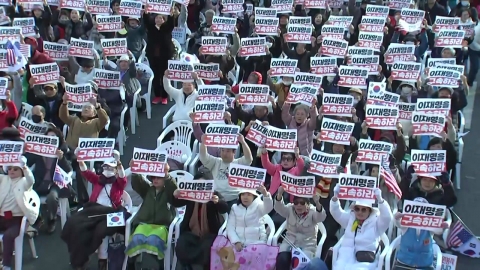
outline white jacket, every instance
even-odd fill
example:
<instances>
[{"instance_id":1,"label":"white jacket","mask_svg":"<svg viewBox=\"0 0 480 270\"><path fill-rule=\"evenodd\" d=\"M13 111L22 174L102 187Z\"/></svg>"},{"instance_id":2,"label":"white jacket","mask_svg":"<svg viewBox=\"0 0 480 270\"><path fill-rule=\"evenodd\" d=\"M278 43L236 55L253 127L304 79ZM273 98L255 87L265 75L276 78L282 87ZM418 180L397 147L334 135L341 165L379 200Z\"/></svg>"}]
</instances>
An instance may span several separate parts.
<instances>
[{"instance_id":1,"label":"white jacket","mask_svg":"<svg viewBox=\"0 0 480 270\"><path fill-rule=\"evenodd\" d=\"M263 197L263 201L259 196L254 200L251 205L246 208L241 204L233 204L228 219L226 230L228 238L232 244L239 242L243 243L244 245L255 244L265 244L267 240L267 236L265 226L264 216L273 210L273 203L271 195L269 193L268 196Z\"/></svg>"},{"instance_id":2,"label":"white jacket","mask_svg":"<svg viewBox=\"0 0 480 270\"><path fill-rule=\"evenodd\" d=\"M330 205L330 212L332 216L340 225L345 231L342 242L341 247L353 247L355 251L367 251L376 252L381 236L388 228L393 218L389 205L386 200L381 204L379 204L378 209L374 209L372 213L363 223L360 230L359 228L356 233L351 229L355 220L355 215L353 211L346 212L341 207L338 199L335 203L332 199Z\"/></svg>"},{"instance_id":3,"label":"white jacket","mask_svg":"<svg viewBox=\"0 0 480 270\"><path fill-rule=\"evenodd\" d=\"M198 98L198 93L195 89L185 100L185 96L182 89L178 89L171 86L171 80L164 76L163 79L163 83L165 91L169 94L171 98L175 100L175 110L174 114L172 118L172 122L180 120L186 120L191 121L189 114L193 111L196 99ZM202 80L196 80L197 85L202 85L204 84Z\"/></svg>"},{"instance_id":4,"label":"white jacket","mask_svg":"<svg viewBox=\"0 0 480 270\"><path fill-rule=\"evenodd\" d=\"M15 182L11 181L10 177L6 175L0 175L0 210L2 207L6 196L10 189L10 185L14 184L14 193L16 201L18 205L21 209L30 224L34 224L38 217L39 213L40 205L32 206L29 202L29 198L32 198L26 193L35 193L33 187L35 180L33 175L31 171L27 168L24 172L24 177ZM33 196L38 196L37 194L33 194Z\"/></svg>"}]
</instances>

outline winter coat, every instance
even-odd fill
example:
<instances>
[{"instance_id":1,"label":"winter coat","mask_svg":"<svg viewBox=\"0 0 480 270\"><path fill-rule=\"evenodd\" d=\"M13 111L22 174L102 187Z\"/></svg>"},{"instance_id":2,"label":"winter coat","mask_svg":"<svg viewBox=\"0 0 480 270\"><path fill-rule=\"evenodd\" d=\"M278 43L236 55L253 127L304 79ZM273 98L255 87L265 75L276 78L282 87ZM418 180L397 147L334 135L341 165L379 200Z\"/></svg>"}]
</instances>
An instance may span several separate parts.
<instances>
[{"instance_id":1,"label":"winter coat","mask_svg":"<svg viewBox=\"0 0 480 270\"><path fill-rule=\"evenodd\" d=\"M306 156L310 156L313 148L313 133L316 128L316 119L318 115L318 111L314 105L310 110L310 119L306 119L306 121L300 125L298 125L294 117L295 116L290 115L290 108L291 104L285 103L282 108L282 119L288 129L297 129L297 139L298 145L300 152L300 154Z\"/></svg>"},{"instance_id":2,"label":"winter coat","mask_svg":"<svg viewBox=\"0 0 480 270\"><path fill-rule=\"evenodd\" d=\"M273 210L273 204L272 197L269 193L268 196L264 196L262 200L259 196L247 207L240 203L232 205L230 213L228 217L227 225L226 229L228 238L231 243L235 243L240 242L245 245L254 244L265 244L267 240L267 235L266 233L264 216Z\"/></svg>"},{"instance_id":3,"label":"winter coat","mask_svg":"<svg viewBox=\"0 0 480 270\"><path fill-rule=\"evenodd\" d=\"M323 207L321 212L317 211L315 206L311 205L306 215L300 217L295 213L294 204L289 204L285 205L283 200L279 201L275 199L274 206L274 210L281 216L285 218L287 223L286 230L286 236L291 243L300 248L309 258L313 258L317 248L317 244L318 223L323 222L326 218L326 213ZM290 250L290 245L284 240L280 246L280 252L284 252Z\"/></svg>"},{"instance_id":4,"label":"winter coat","mask_svg":"<svg viewBox=\"0 0 480 270\"><path fill-rule=\"evenodd\" d=\"M267 173L272 176L269 192L272 194L276 193L278 188L280 187L281 181L280 176L280 172L283 171L282 166L279 164L272 164L269 159L268 153L265 153L261 155L261 157L262 167L267 170ZM300 176L304 167L305 163L302 157L299 157L296 161L296 165L287 171L288 173L296 176Z\"/></svg>"}]
</instances>

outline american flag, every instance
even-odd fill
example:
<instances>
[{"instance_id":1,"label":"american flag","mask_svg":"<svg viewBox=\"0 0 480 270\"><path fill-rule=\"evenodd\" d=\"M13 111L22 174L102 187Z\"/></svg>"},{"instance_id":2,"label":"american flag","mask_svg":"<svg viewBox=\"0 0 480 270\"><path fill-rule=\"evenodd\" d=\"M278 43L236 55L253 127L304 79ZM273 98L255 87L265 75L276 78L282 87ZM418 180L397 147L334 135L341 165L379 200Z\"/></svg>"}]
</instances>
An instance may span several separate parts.
<instances>
[{"instance_id":1,"label":"american flag","mask_svg":"<svg viewBox=\"0 0 480 270\"><path fill-rule=\"evenodd\" d=\"M390 192L394 193L399 200L402 196L402 192L398 185L398 184L391 170L390 169L388 161L388 155L384 155L382 159L381 165L380 168L380 176L384 178L386 184Z\"/></svg>"},{"instance_id":2,"label":"american flag","mask_svg":"<svg viewBox=\"0 0 480 270\"><path fill-rule=\"evenodd\" d=\"M455 248L459 247L470 240L474 237L466 228L464 224L459 220L457 220L454 225L453 227L450 231L448 236L447 237L446 243L448 248Z\"/></svg>"},{"instance_id":3,"label":"american flag","mask_svg":"<svg viewBox=\"0 0 480 270\"><path fill-rule=\"evenodd\" d=\"M6 44L7 56L7 65L9 66L13 66L17 64L17 61L18 59L22 54L17 46L14 45L11 40L7 40Z\"/></svg>"}]
</instances>

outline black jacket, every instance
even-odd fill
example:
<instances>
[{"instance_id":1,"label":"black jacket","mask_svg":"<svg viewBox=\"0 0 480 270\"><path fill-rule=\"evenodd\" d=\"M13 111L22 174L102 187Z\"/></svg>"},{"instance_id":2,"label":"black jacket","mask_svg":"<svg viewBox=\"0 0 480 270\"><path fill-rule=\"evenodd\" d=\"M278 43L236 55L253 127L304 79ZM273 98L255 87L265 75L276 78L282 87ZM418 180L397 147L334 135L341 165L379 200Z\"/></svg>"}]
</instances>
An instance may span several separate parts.
<instances>
[{"instance_id":1,"label":"black jacket","mask_svg":"<svg viewBox=\"0 0 480 270\"><path fill-rule=\"evenodd\" d=\"M35 98L32 103L28 102L33 106L37 106L38 105L42 106L45 110L45 115L44 119L45 121L53 123L55 126L61 130L64 124L60 119L59 116L59 109L63 101L61 96L59 94L54 98L47 98L45 95L36 97Z\"/></svg>"},{"instance_id":2,"label":"black jacket","mask_svg":"<svg viewBox=\"0 0 480 270\"><path fill-rule=\"evenodd\" d=\"M166 22L164 22L158 30L154 23L154 18L150 18L149 14L144 14L143 20L145 27L147 31L147 39L146 54L150 61L152 61L153 57L160 57L164 60L168 60L172 58L174 54L175 50L174 46L172 42L172 32L174 28L174 18L171 16L169 16Z\"/></svg>"},{"instance_id":3,"label":"black jacket","mask_svg":"<svg viewBox=\"0 0 480 270\"><path fill-rule=\"evenodd\" d=\"M202 204L203 207L207 206L207 217L209 229L211 234L217 235L219 230L222 225L220 215L227 213L229 209L228 205L223 198L220 193L216 191L213 193L219 197L219 201L216 205L211 201L205 204ZM174 198L172 205L176 207L186 206L185 215L180 228L181 233L190 231L189 223L193 213L195 202L191 201L181 200Z\"/></svg>"},{"instance_id":4,"label":"black jacket","mask_svg":"<svg viewBox=\"0 0 480 270\"><path fill-rule=\"evenodd\" d=\"M418 197L424 198L431 204L444 205L449 208L456 204L457 200L452 184L442 185L438 183L434 190L428 193L421 190L420 185L420 181L416 180L410 185L411 180L407 175L401 180L400 187L402 191L402 200L413 200Z\"/></svg>"}]
</instances>

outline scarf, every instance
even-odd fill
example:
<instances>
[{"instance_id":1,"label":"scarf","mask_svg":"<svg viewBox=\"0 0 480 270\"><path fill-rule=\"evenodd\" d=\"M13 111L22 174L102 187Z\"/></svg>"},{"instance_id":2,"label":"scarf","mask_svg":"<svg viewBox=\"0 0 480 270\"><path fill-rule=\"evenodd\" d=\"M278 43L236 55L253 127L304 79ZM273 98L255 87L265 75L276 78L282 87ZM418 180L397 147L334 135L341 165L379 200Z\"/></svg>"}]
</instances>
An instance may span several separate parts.
<instances>
[{"instance_id":1,"label":"scarf","mask_svg":"<svg viewBox=\"0 0 480 270\"><path fill-rule=\"evenodd\" d=\"M207 218L207 205L196 202L194 206L193 212L189 223L189 226L192 232L193 233L198 236L201 237L209 233L209 228Z\"/></svg>"},{"instance_id":2,"label":"scarf","mask_svg":"<svg viewBox=\"0 0 480 270\"><path fill-rule=\"evenodd\" d=\"M105 186L107 184L112 184L116 181L117 177L116 176L108 177L108 178L103 175L101 175L100 174L98 183L103 186Z\"/></svg>"}]
</instances>

